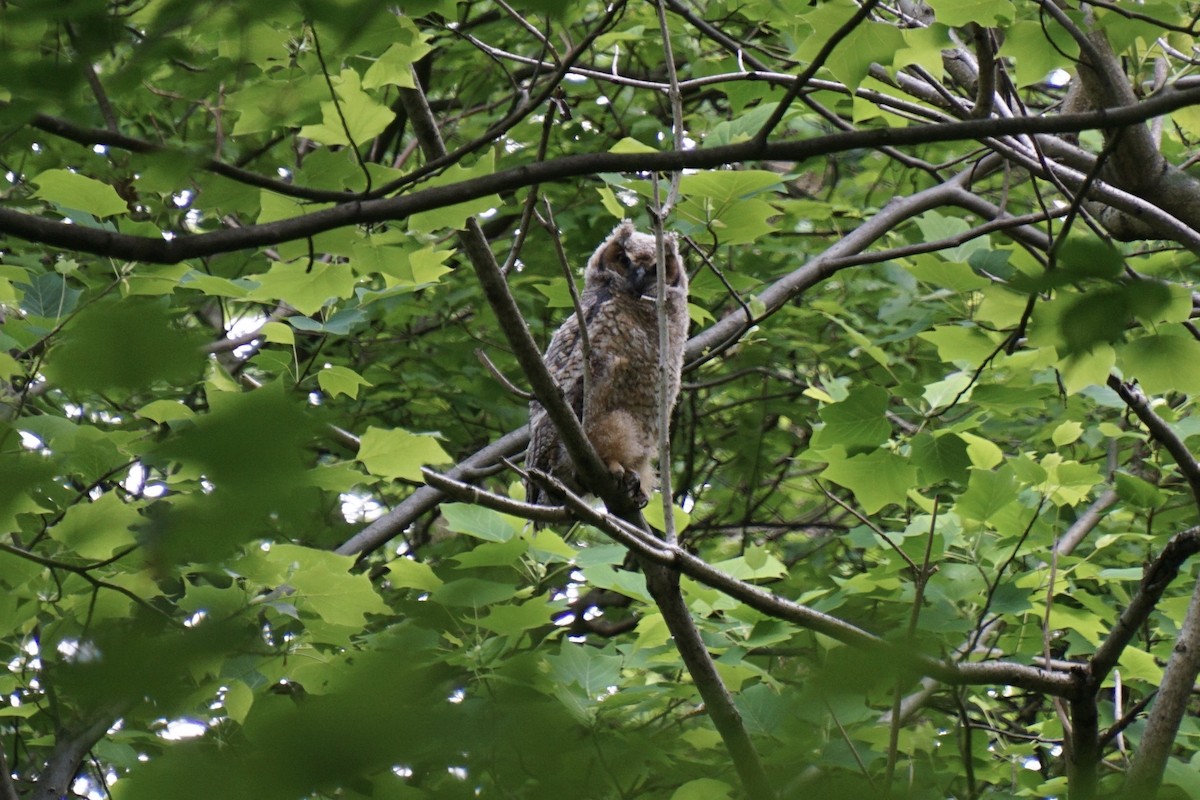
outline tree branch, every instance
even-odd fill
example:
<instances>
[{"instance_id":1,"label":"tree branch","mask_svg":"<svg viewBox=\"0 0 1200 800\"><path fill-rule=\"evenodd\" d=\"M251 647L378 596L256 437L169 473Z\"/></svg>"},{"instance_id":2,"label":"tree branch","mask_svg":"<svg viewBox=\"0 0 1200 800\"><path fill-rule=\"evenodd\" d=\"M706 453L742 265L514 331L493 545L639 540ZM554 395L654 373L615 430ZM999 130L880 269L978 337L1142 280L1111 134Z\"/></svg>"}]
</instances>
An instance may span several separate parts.
<instances>
[{"instance_id":1,"label":"tree branch","mask_svg":"<svg viewBox=\"0 0 1200 800\"><path fill-rule=\"evenodd\" d=\"M1145 728L1123 789L1127 797L1154 797L1159 787L1183 717L1193 693L1195 681L1200 669L1200 582L1197 582L1183 625L1165 669L1162 682L1148 716Z\"/></svg>"},{"instance_id":2,"label":"tree branch","mask_svg":"<svg viewBox=\"0 0 1200 800\"><path fill-rule=\"evenodd\" d=\"M402 196L368 200L350 200L326 209L278 221L194 235L180 235L170 240L124 234L60 222L6 208L0 208L0 233L71 250L142 262L172 264L189 259L301 239L348 225L393 222L413 214L540 183L587 176L607 172L634 172L713 168L737 162L767 160L798 160L857 149L923 144L1019 134L1076 132L1099 128L1115 128L1138 123L1200 101L1200 86L1184 89L1168 87L1155 95L1133 105L1072 115L977 120L842 132L807 139L760 144L754 141L713 147L648 153L586 153L529 164L453 184L431 187Z\"/></svg>"},{"instance_id":3,"label":"tree branch","mask_svg":"<svg viewBox=\"0 0 1200 800\"><path fill-rule=\"evenodd\" d=\"M731 576L681 547L671 547L628 522L591 506L553 478L533 470L530 474L562 497L578 519L597 528L642 559L673 568L704 585L717 590L769 616L790 622L914 671L951 685L1007 685L1063 697L1074 697L1083 685L1084 665L1070 665L1066 670L1037 667L998 661L958 663L947 663L900 648L850 623L777 595L763 588ZM470 498L498 510L506 509L514 501L440 478L439 483L451 494L461 499Z\"/></svg>"},{"instance_id":4,"label":"tree branch","mask_svg":"<svg viewBox=\"0 0 1200 800\"><path fill-rule=\"evenodd\" d=\"M1123 382L1114 375L1110 375L1106 384L1115 391L1147 428L1151 435L1155 439L1169 452L1176 462L1182 475L1188 484L1200 510L1200 465L1185 444L1166 422L1153 411L1147 398L1136 386Z\"/></svg>"},{"instance_id":5,"label":"tree branch","mask_svg":"<svg viewBox=\"0 0 1200 800\"><path fill-rule=\"evenodd\" d=\"M115 723L119 716L118 712L103 715L77 732L60 731L54 748L30 798L34 800L60 800L71 795L71 788L83 760L91 749Z\"/></svg>"},{"instance_id":6,"label":"tree branch","mask_svg":"<svg viewBox=\"0 0 1200 800\"><path fill-rule=\"evenodd\" d=\"M1107 637L1098 647L1089 661L1089 667L1092 681L1097 688L1116 664L1123 650L1136 635L1155 608L1166 589L1178 574L1181 566L1188 558L1200 551L1200 525L1181 532L1172 537L1163 550L1147 569L1135 595L1123 610Z\"/></svg>"}]
</instances>

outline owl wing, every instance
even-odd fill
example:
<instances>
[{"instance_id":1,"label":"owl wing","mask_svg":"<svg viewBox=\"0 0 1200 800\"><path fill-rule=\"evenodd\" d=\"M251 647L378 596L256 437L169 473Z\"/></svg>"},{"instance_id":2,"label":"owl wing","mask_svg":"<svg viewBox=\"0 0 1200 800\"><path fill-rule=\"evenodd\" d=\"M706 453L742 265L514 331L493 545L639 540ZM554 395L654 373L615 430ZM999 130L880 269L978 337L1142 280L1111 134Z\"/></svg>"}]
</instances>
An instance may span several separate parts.
<instances>
[{"instance_id":1,"label":"owl wing","mask_svg":"<svg viewBox=\"0 0 1200 800\"><path fill-rule=\"evenodd\" d=\"M582 352L577 318L572 314L554 334L544 357L546 367L564 394L565 400L578 418L582 418L583 408ZM542 405L536 399L530 402L530 441L526 458L526 467L540 470L563 480L570 485L574 483L570 470L570 460L563 447L557 431ZM526 481L526 501L540 505L545 494L531 481Z\"/></svg>"}]
</instances>

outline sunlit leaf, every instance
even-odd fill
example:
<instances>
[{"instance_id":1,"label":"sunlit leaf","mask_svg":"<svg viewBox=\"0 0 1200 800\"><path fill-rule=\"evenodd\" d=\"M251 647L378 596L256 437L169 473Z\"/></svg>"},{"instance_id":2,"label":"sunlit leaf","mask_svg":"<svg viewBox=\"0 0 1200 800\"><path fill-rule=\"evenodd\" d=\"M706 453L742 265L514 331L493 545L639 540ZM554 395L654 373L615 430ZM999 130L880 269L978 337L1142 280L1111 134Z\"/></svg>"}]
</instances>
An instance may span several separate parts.
<instances>
[{"instance_id":1,"label":"sunlit leaf","mask_svg":"<svg viewBox=\"0 0 1200 800\"><path fill-rule=\"evenodd\" d=\"M111 185L66 169L50 169L35 176L30 180L39 187L34 195L66 209L77 209L99 217L128 213L128 205Z\"/></svg>"},{"instance_id":2,"label":"sunlit leaf","mask_svg":"<svg viewBox=\"0 0 1200 800\"><path fill-rule=\"evenodd\" d=\"M421 480L420 467L430 465L444 464L450 460L435 436L427 434L415 434L399 429L389 430L371 427L362 435L360 447L357 457L371 474L392 478L402 478L415 481Z\"/></svg>"}]
</instances>

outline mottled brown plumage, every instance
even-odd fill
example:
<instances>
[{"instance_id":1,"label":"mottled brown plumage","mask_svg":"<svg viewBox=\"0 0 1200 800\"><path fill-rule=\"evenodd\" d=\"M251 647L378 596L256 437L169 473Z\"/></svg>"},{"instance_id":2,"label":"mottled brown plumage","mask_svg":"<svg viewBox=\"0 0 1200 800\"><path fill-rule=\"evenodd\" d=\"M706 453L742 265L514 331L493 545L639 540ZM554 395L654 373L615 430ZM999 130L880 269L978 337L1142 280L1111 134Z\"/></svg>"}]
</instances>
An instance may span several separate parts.
<instances>
[{"instance_id":1,"label":"mottled brown plumage","mask_svg":"<svg viewBox=\"0 0 1200 800\"><path fill-rule=\"evenodd\" d=\"M599 246L587 264L581 302L590 348L590 395L584 398L584 359L577 315L569 316L553 336L543 360L564 393L567 403L583 421L584 431L603 462L639 503L644 504L656 481L651 464L658 454L658 349L656 241L652 235L637 232L631 221L625 221ZM673 407L678 394L687 329L687 279L674 233L665 235L668 340L667 359L669 374L664 390L669 408ZM569 456L544 408L535 400L530 403L530 443L525 465L555 475L574 491L586 491L577 476ZM527 480L525 493L530 503L550 504L541 489Z\"/></svg>"}]
</instances>

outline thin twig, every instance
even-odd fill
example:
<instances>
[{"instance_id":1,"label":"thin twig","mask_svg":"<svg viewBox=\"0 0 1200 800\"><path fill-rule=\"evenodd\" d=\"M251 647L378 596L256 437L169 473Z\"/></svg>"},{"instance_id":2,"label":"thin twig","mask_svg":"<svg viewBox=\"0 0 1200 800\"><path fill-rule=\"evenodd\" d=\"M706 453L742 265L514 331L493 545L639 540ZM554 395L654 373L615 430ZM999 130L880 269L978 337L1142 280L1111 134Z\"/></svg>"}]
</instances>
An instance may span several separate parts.
<instances>
[{"instance_id":1,"label":"thin twig","mask_svg":"<svg viewBox=\"0 0 1200 800\"><path fill-rule=\"evenodd\" d=\"M309 28L311 34L316 55L335 110L350 148L365 179L363 194L371 194L372 178L358 146L351 131L343 110L341 100L335 88L323 55L316 25L310 23Z\"/></svg>"},{"instance_id":2,"label":"thin twig","mask_svg":"<svg viewBox=\"0 0 1200 800\"><path fill-rule=\"evenodd\" d=\"M475 355L490 373L504 388L508 392L527 402L534 397L531 393L521 389L512 383L499 369L491 360L483 349L478 348L473 351Z\"/></svg>"}]
</instances>

